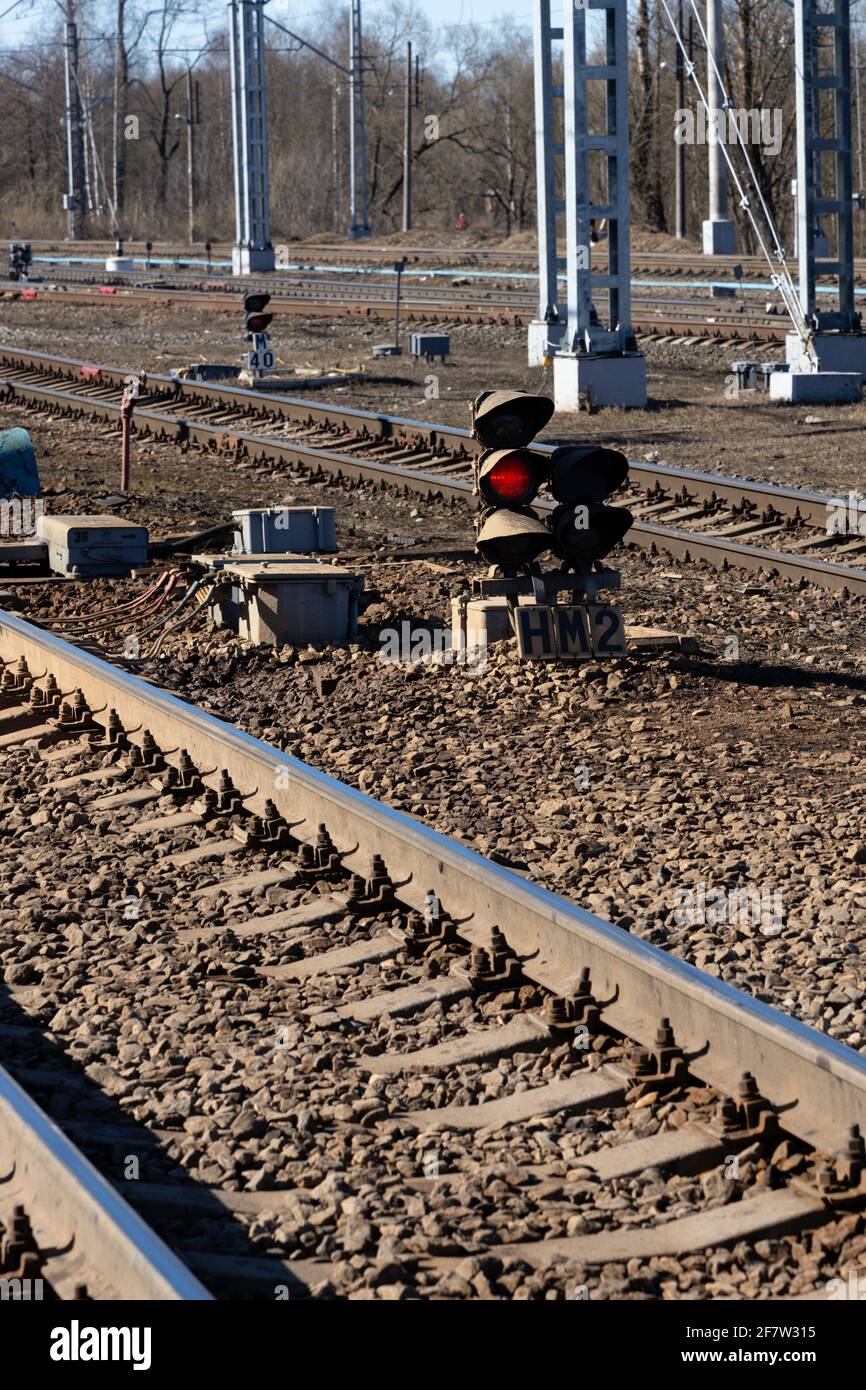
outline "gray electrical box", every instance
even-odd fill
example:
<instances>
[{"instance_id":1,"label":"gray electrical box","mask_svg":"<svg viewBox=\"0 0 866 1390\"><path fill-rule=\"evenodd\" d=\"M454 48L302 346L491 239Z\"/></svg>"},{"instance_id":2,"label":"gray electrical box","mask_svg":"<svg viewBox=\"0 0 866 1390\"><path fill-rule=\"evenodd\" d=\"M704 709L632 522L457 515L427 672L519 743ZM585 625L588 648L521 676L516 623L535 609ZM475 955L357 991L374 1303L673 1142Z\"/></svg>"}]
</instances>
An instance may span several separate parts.
<instances>
[{"instance_id":1,"label":"gray electrical box","mask_svg":"<svg viewBox=\"0 0 866 1390\"><path fill-rule=\"evenodd\" d=\"M132 569L146 566L148 561L148 532L145 527L129 523L112 515L81 516L44 514L37 519L36 536L46 544L49 567L53 572L84 578L103 575L116 576L128 575Z\"/></svg>"},{"instance_id":2,"label":"gray electrical box","mask_svg":"<svg viewBox=\"0 0 866 1390\"><path fill-rule=\"evenodd\" d=\"M428 362L432 362L434 357L438 357L442 363L450 352L450 336L446 334L422 333L411 332L409 336L409 345L410 355L417 358L422 357Z\"/></svg>"},{"instance_id":3,"label":"gray electrical box","mask_svg":"<svg viewBox=\"0 0 866 1390\"><path fill-rule=\"evenodd\" d=\"M246 554L311 553L315 552L332 553L337 550L336 537L335 507L280 507L257 509L243 509L231 512L240 529L240 553Z\"/></svg>"},{"instance_id":4,"label":"gray electrical box","mask_svg":"<svg viewBox=\"0 0 866 1390\"><path fill-rule=\"evenodd\" d=\"M363 577L330 564L274 561L253 565L242 563L224 565L222 573L225 577L222 590L211 604L211 618L217 625L230 627L241 637L258 644L306 646L345 642L356 633L358 596L363 588Z\"/></svg>"}]
</instances>

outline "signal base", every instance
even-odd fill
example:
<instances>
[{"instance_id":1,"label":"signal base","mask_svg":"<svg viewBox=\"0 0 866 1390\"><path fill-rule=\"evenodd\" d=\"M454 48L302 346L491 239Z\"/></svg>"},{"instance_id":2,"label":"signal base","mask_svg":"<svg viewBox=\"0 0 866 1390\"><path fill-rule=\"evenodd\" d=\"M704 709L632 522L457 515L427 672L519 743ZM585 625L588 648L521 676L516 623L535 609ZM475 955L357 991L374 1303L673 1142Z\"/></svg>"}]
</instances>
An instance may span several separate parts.
<instances>
[{"instance_id":1,"label":"signal base","mask_svg":"<svg viewBox=\"0 0 866 1390\"><path fill-rule=\"evenodd\" d=\"M642 409L647 406L646 364L642 353L612 354L608 355L586 354L581 355L558 352L553 357L553 382L555 407L557 411L577 411L589 401L593 407L608 406Z\"/></svg>"},{"instance_id":2,"label":"signal base","mask_svg":"<svg viewBox=\"0 0 866 1390\"><path fill-rule=\"evenodd\" d=\"M708 256L731 255L736 254L735 229L733 221L727 218L713 218L704 220L702 227L702 236L703 254Z\"/></svg>"},{"instance_id":3,"label":"signal base","mask_svg":"<svg viewBox=\"0 0 866 1390\"><path fill-rule=\"evenodd\" d=\"M859 372L807 371L793 371L774 373L770 379L770 400L794 404L832 404L859 403L862 398L862 378Z\"/></svg>"},{"instance_id":4,"label":"signal base","mask_svg":"<svg viewBox=\"0 0 866 1390\"><path fill-rule=\"evenodd\" d=\"M817 354L820 372L839 373L858 372L866 383L866 334L818 331L813 337L814 347ZM792 332L786 336L786 359L793 372L806 372L814 370L799 334Z\"/></svg>"},{"instance_id":5,"label":"signal base","mask_svg":"<svg viewBox=\"0 0 866 1390\"><path fill-rule=\"evenodd\" d=\"M275 271L275 253L272 247L261 248L235 245L232 251L232 276L239 276L262 272Z\"/></svg>"},{"instance_id":6,"label":"signal base","mask_svg":"<svg viewBox=\"0 0 866 1390\"><path fill-rule=\"evenodd\" d=\"M560 348L565 337L567 325L564 321L559 320L551 322L541 319L535 319L528 325L528 365L533 366L543 366L546 359L550 359Z\"/></svg>"}]
</instances>

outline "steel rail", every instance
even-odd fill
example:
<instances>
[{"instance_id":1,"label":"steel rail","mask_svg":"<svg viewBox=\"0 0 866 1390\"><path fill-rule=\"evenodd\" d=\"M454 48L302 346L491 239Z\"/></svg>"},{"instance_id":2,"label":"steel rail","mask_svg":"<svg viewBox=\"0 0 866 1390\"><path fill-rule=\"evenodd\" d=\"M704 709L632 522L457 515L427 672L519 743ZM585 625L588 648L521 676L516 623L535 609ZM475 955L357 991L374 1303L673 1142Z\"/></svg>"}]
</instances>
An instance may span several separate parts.
<instances>
[{"instance_id":1,"label":"steel rail","mask_svg":"<svg viewBox=\"0 0 866 1390\"><path fill-rule=\"evenodd\" d=\"M466 256L519 258L532 264L536 259L535 248L519 249L494 244L456 247L444 245L402 244L397 248L392 244L383 245L372 239L346 245L338 239L318 243L314 239L290 242L289 247L296 259L320 253L332 256L339 253L366 259L382 258L392 263L397 249L405 256ZM75 260L75 252L112 255L116 253L116 239L92 237L75 243L49 238L30 238L32 249L50 251ZM632 251L632 257L721 262L747 263L761 259L752 253L707 257L701 253L678 249L670 251ZM205 243L199 243L201 250L184 242L167 240L159 243L151 243L151 256L203 260ZM133 238L124 239L125 254L144 257L147 243ZM211 242L211 256L230 261L232 242ZM606 245L602 241L596 249L606 255Z\"/></svg>"},{"instance_id":2,"label":"steel rail","mask_svg":"<svg viewBox=\"0 0 866 1390\"><path fill-rule=\"evenodd\" d=\"M366 242L352 243L292 243L289 247L295 262L328 258L360 263L379 262L384 270L393 264L396 252L408 259L444 263L458 271L481 261L523 266L537 272L537 253L534 249L522 250L492 246L465 247L429 246L384 246ZM675 251L631 251L632 264L643 269L657 265L668 271L682 266L705 270L715 268L731 270L737 265L765 267L764 257L746 253L707 257L701 252ZM162 273L168 269L164 261L205 265L205 253L189 246L169 243L159 248L153 247L151 254L153 273ZM65 242L31 240L31 247L41 252L54 252L58 263L73 263L85 268L87 263ZM217 272L230 269L232 245L212 244L212 264ZM88 252L93 256L115 254L115 243L109 240L79 243L82 254ZM126 253L143 262L146 257L146 243L125 242ZM601 241L592 253L602 262L607 262L607 247ZM866 258L856 257L854 263L856 272L866 273ZM297 272L279 266L272 278Z\"/></svg>"},{"instance_id":3,"label":"steel rail","mask_svg":"<svg viewBox=\"0 0 866 1390\"><path fill-rule=\"evenodd\" d=\"M161 374L147 374L147 389L157 388L175 398L257 411L268 416L308 423L318 421L365 432L377 440L400 439L412 444L424 441L432 449L448 450L458 459L477 456L482 449L465 427L438 424L356 408L259 391L254 388L193 381ZM785 486L637 460L629 460L630 480L648 489L667 484L699 501L727 501L730 505L770 511L825 531L830 508L843 500L837 497ZM63 375L78 382L86 372L89 385L110 384L121 390L130 372L126 369L88 364L82 361L46 354L21 351L13 345L0 344L0 368L12 366ZM551 454L555 446L534 442L533 451Z\"/></svg>"},{"instance_id":4,"label":"steel rail","mask_svg":"<svg viewBox=\"0 0 866 1390\"><path fill-rule=\"evenodd\" d=\"M739 318L724 321L717 313L711 322L700 315L661 316L648 305L643 310L636 308L632 316L634 332L642 337L673 334L694 339L722 342L784 342L785 327ZM428 301L407 295L401 301L401 314L409 322L490 323L515 327L526 327L535 311L530 302L518 307L503 301L487 305L477 299L470 303ZM229 310L234 306L229 298L179 289L152 290L119 288L115 295L95 290L59 289L34 286L38 297L53 302L73 302L84 305L147 303L159 307L178 305ZM360 317L393 316L394 300L386 298L304 297L272 297L270 308L277 314L296 315L322 314ZM21 290L10 291L13 298L21 298Z\"/></svg>"},{"instance_id":5,"label":"steel rail","mask_svg":"<svg viewBox=\"0 0 866 1390\"><path fill-rule=\"evenodd\" d=\"M86 1282L89 1297L101 1299L144 1300L208 1300L212 1297L200 1282L4 1069L0 1066L0 1199L10 1207L21 1204L27 1212L46 1265L43 1275L60 1297L73 1297L75 1287Z\"/></svg>"},{"instance_id":6,"label":"steel rail","mask_svg":"<svg viewBox=\"0 0 866 1390\"><path fill-rule=\"evenodd\" d=\"M24 658L32 672L49 669L63 689L80 688L98 723L100 712L113 709L128 730L148 730L162 748L186 748L197 766L226 769L237 787L256 789L244 798L251 812L259 813L269 797L299 838L314 841L320 823L325 825L348 873L365 873L374 854L381 855L401 902L420 912L431 889L465 941L485 945L495 924L520 957L525 976L558 995L570 994L582 969L589 968L593 991L608 1026L647 1047L653 1044L661 1017L668 1018L694 1076L727 1095L735 1095L743 1072L752 1073L763 1096L778 1110L783 1128L824 1153L838 1152L855 1122L866 1131L866 1059L858 1053L489 860L408 816L270 746L126 671L121 670L14 615L0 610L0 659L8 663Z\"/></svg>"},{"instance_id":7,"label":"steel rail","mask_svg":"<svg viewBox=\"0 0 866 1390\"><path fill-rule=\"evenodd\" d=\"M171 272L150 283L114 277L102 278L66 273L48 283L0 282L3 292L14 296L29 288L37 296L60 291L75 298L86 292L101 298L146 299L155 295L170 295L174 300L233 310L241 306L242 293L231 280L202 280ZM337 299L394 306L392 281L373 279L368 271L363 279L347 278L352 271L315 276L297 276L281 281L253 277L249 285L268 291L275 311L289 303ZM431 274L422 271L418 280L403 288L401 302L450 308L465 307L535 309L538 297L520 284L505 284L497 280L448 283L444 275L439 283L428 283ZM710 326L725 321L734 326L756 318L774 324L756 300L742 300L734 311L707 293L709 281L683 282L675 286L662 283L650 290L645 286L635 285L635 302L648 311L654 307L678 308Z\"/></svg>"}]
</instances>

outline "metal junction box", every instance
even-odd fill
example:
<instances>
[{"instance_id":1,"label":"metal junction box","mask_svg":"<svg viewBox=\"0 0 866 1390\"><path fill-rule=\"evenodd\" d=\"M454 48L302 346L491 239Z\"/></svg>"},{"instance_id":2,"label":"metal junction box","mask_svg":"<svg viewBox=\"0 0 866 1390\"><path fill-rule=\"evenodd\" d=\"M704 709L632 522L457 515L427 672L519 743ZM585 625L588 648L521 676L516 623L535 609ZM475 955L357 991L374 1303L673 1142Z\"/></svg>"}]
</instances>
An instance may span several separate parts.
<instances>
[{"instance_id":1,"label":"metal junction box","mask_svg":"<svg viewBox=\"0 0 866 1390\"><path fill-rule=\"evenodd\" d=\"M224 567L225 587L211 604L211 618L218 625L230 627L240 636L256 644L306 646L345 642L356 633L358 597L363 588L363 577L330 564L303 562L286 563L276 560L259 564L227 563Z\"/></svg>"},{"instance_id":2,"label":"metal junction box","mask_svg":"<svg viewBox=\"0 0 866 1390\"><path fill-rule=\"evenodd\" d=\"M113 515L78 516L44 514L37 519L36 535L47 544L49 566L53 572L84 578L104 575L125 576L134 568L146 566L148 561L148 531L145 527L129 523Z\"/></svg>"},{"instance_id":3,"label":"metal junction box","mask_svg":"<svg viewBox=\"0 0 866 1390\"><path fill-rule=\"evenodd\" d=\"M233 510L232 515L238 524L241 540L240 553L251 554L333 552L337 551L336 538L335 507L289 507Z\"/></svg>"},{"instance_id":4,"label":"metal junction box","mask_svg":"<svg viewBox=\"0 0 866 1390\"><path fill-rule=\"evenodd\" d=\"M410 355L417 358L422 357L428 362L432 362L434 357L438 357L443 364L446 356L450 354L450 336L446 334L422 333L411 332L409 336L409 345Z\"/></svg>"}]
</instances>

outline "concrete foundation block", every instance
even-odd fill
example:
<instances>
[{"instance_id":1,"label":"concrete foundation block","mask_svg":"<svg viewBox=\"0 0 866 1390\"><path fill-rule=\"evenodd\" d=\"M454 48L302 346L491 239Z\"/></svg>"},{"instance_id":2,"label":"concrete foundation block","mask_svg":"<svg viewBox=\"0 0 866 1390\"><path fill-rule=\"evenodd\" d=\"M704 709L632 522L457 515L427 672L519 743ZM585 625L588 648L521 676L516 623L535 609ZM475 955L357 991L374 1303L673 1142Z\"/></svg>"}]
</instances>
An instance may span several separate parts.
<instances>
[{"instance_id":1,"label":"concrete foundation block","mask_svg":"<svg viewBox=\"0 0 866 1390\"><path fill-rule=\"evenodd\" d=\"M774 373L769 379L770 399L783 403L800 404L833 404L858 403L862 396L862 378L858 372L799 372L792 370L786 373Z\"/></svg>"},{"instance_id":2,"label":"concrete foundation block","mask_svg":"<svg viewBox=\"0 0 866 1390\"><path fill-rule=\"evenodd\" d=\"M646 366L644 356L639 353L608 355L577 355L558 353L553 357L554 377L554 398L556 411L577 411L586 401L587 393L595 407L614 406L641 409L647 406Z\"/></svg>"},{"instance_id":3,"label":"concrete foundation block","mask_svg":"<svg viewBox=\"0 0 866 1390\"><path fill-rule=\"evenodd\" d=\"M454 598L451 602L452 645L456 648L463 645L468 652L481 650L494 643L509 639L513 636L508 615L506 597L495 598L470 600L466 606L465 623L465 638L461 636L462 608L461 600Z\"/></svg>"},{"instance_id":4,"label":"concrete foundation block","mask_svg":"<svg viewBox=\"0 0 866 1390\"><path fill-rule=\"evenodd\" d=\"M508 616L506 597L470 600L466 607L466 630L465 647L470 653L494 644L514 637ZM695 639L664 629L626 625L625 634L630 650L665 650L694 651L698 648ZM451 624L455 648L460 643L461 617L461 600L453 598L451 608ZM530 596L521 596L519 604L529 604L533 602Z\"/></svg>"},{"instance_id":5,"label":"concrete foundation block","mask_svg":"<svg viewBox=\"0 0 866 1390\"><path fill-rule=\"evenodd\" d=\"M241 247L235 245L232 252L232 275L239 276L262 272L275 271L275 253L273 248L261 249L257 248Z\"/></svg>"},{"instance_id":6,"label":"concrete foundation block","mask_svg":"<svg viewBox=\"0 0 866 1390\"><path fill-rule=\"evenodd\" d=\"M708 255L732 255L736 253L734 222L729 219L706 219L702 225L703 254Z\"/></svg>"},{"instance_id":7,"label":"concrete foundation block","mask_svg":"<svg viewBox=\"0 0 866 1390\"><path fill-rule=\"evenodd\" d=\"M105 268L107 273L132 272L134 268L134 263L133 258L124 256L110 256L106 259Z\"/></svg>"},{"instance_id":8,"label":"concrete foundation block","mask_svg":"<svg viewBox=\"0 0 866 1390\"><path fill-rule=\"evenodd\" d=\"M530 366L542 366L560 347L564 339L567 326L564 321L552 323L537 319L530 322L528 329L528 362Z\"/></svg>"},{"instance_id":9,"label":"concrete foundation block","mask_svg":"<svg viewBox=\"0 0 866 1390\"><path fill-rule=\"evenodd\" d=\"M813 340L818 359L819 368L822 373L847 373L858 372L866 382L866 335L827 332L816 334ZM799 335L792 332L786 336L786 358L792 371L805 372L812 369Z\"/></svg>"}]
</instances>

